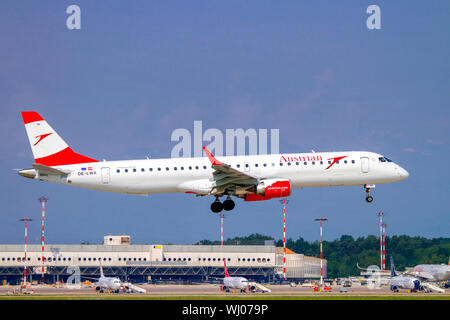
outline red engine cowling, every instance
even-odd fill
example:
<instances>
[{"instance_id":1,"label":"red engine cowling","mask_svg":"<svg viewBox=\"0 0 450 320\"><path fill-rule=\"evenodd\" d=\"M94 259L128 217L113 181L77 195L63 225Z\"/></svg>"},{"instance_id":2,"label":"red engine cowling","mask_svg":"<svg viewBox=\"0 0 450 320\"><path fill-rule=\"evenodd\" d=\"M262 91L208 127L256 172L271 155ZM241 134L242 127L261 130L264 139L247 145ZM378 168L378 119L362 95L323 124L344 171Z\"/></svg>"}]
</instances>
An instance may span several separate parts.
<instances>
[{"instance_id":1,"label":"red engine cowling","mask_svg":"<svg viewBox=\"0 0 450 320\"><path fill-rule=\"evenodd\" d=\"M269 180L264 180L260 182L256 189L257 192L252 194L247 194L245 197L245 201L261 201L268 200L274 198L281 198L285 197L290 196L291 192L291 184L289 180L283 180L267 179Z\"/></svg>"}]
</instances>

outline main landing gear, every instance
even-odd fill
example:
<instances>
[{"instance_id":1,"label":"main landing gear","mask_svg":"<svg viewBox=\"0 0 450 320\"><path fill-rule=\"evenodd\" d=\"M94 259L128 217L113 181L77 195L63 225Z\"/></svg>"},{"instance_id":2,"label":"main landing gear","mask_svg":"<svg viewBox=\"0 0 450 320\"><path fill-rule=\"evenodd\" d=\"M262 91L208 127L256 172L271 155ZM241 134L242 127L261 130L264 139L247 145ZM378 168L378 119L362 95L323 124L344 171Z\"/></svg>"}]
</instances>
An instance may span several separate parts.
<instances>
[{"instance_id":1,"label":"main landing gear","mask_svg":"<svg viewBox=\"0 0 450 320\"><path fill-rule=\"evenodd\" d=\"M373 201L373 197L369 195L371 194L370 193L371 189L375 188L375 185L371 184L372 185L366 184L364 186L367 197L366 195L366 202L371 203Z\"/></svg>"},{"instance_id":2,"label":"main landing gear","mask_svg":"<svg viewBox=\"0 0 450 320\"><path fill-rule=\"evenodd\" d=\"M222 203L222 201L221 203L218 196L216 196L216 200L212 203L210 208L213 213L218 213L222 211L222 210L229 211L234 209L235 205L234 201L233 201L229 195L228 195L226 200Z\"/></svg>"}]
</instances>

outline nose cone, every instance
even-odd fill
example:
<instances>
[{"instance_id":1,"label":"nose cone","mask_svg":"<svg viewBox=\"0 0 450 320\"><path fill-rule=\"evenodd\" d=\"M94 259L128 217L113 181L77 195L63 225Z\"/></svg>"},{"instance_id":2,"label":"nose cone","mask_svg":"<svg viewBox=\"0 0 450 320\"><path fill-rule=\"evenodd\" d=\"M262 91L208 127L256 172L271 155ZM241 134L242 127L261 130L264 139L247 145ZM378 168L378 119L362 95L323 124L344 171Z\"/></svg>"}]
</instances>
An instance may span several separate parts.
<instances>
[{"instance_id":1,"label":"nose cone","mask_svg":"<svg viewBox=\"0 0 450 320\"><path fill-rule=\"evenodd\" d=\"M409 176L409 175L408 171L407 171L401 167L399 165L398 172L399 174L401 179L403 180L407 179Z\"/></svg>"}]
</instances>

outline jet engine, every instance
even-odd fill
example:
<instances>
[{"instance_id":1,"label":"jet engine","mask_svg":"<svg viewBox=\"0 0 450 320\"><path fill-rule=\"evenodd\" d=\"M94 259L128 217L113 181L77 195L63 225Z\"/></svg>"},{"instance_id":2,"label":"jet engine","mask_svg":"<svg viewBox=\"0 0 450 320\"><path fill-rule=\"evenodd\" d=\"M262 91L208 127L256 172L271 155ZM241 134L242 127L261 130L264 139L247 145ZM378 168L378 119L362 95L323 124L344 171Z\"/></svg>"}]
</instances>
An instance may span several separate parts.
<instances>
[{"instance_id":1,"label":"jet engine","mask_svg":"<svg viewBox=\"0 0 450 320\"><path fill-rule=\"evenodd\" d=\"M259 183L256 187L256 193L247 194L245 197L245 201L259 201L268 200L274 198L281 198L289 196L291 193L292 188L290 180L286 179L281 180L273 179L267 179L259 182Z\"/></svg>"}]
</instances>

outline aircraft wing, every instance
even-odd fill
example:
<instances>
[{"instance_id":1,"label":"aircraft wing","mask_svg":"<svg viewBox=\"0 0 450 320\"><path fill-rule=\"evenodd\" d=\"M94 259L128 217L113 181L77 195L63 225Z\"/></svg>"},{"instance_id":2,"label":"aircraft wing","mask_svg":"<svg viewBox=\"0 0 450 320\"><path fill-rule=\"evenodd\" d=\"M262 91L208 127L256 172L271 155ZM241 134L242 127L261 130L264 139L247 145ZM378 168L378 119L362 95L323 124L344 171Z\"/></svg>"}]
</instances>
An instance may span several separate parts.
<instances>
[{"instance_id":1,"label":"aircraft wing","mask_svg":"<svg viewBox=\"0 0 450 320\"><path fill-rule=\"evenodd\" d=\"M215 185L211 193L214 195L224 194L227 188L238 186L251 188L258 184L259 178L240 171L233 168L229 165L221 162L216 159L206 147L203 148L211 163L214 170L213 175Z\"/></svg>"},{"instance_id":2,"label":"aircraft wing","mask_svg":"<svg viewBox=\"0 0 450 320\"><path fill-rule=\"evenodd\" d=\"M55 175L68 175L70 172L57 169L47 166L40 164L32 164L33 168L40 174Z\"/></svg>"},{"instance_id":3,"label":"aircraft wing","mask_svg":"<svg viewBox=\"0 0 450 320\"><path fill-rule=\"evenodd\" d=\"M434 279L434 276L432 274L424 272L413 272L411 273L407 272L402 273L409 276L412 276L418 278L422 280L427 280L429 281Z\"/></svg>"}]
</instances>

